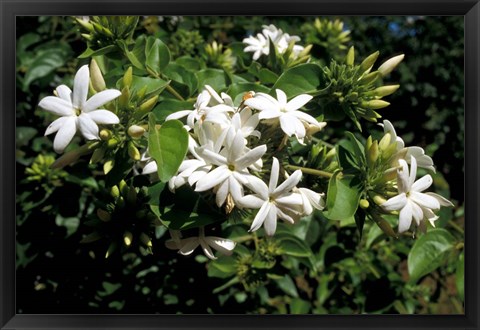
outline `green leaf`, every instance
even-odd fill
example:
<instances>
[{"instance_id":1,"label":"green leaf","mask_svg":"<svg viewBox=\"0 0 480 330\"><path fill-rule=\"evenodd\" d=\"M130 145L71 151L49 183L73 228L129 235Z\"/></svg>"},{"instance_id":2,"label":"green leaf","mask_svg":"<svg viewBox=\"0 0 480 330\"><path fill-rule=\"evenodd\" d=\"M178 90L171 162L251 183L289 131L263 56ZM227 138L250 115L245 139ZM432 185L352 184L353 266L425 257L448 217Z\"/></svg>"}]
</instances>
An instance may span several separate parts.
<instances>
[{"instance_id":1,"label":"green leaf","mask_svg":"<svg viewBox=\"0 0 480 330\"><path fill-rule=\"evenodd\" d=\"M279 243L280 254L285 254L296 257L312 257L313 253L308 245L302 240L295 236L280 234L275 236Z\"/></svg>"},{"instance_id":2,"label":"green leaf","mask_svg":"<svg viewBox=\"0 0 480 330\"><path fill-rule=\"evenodd\" d=\"M168 48L160 39L151 36L146 39L145 54L146 61L145 66L154 72L158 75L163 72L163 69L169 64L170 60L170 52Z\"/></svg>"},{"instance_id":3,"label":"green leaf","mask_svg":"<svg viewBox=\"0 0 480 330\"><path fill-rule=\"evenodd\" d=\"M146 203L151 206L150 207L153 213L159 218L161 217L159 206L160 208L160 196L166 184L163 182L159 182L147 188L148 189L148 193L149 201Z\"/></svg>"},{"instance_id":4,"label":"green leaf","mask_svg":"<svg viewBox=\"0 0 480 330\"><path fill-rule=\"evenodd\" d=\"M184 186L176 190L175 193L171 193L168 188L163 190L160 196L160 220L167 228L177 230L184 230L208 225L213 223L225 221L225 216L211 207L212 206L202 199L200 194L194 191L190 187ZM234 251L238 250L238 246Z\"/></svg>"},{"instance_id":5,"label":"green leaf","mask_svg":"<svg viewBox=\"0 0 480 330\"><path fill-rule=\"evenodd\" d=\"M296 298L299 296L296 286L292 279L289 275L285 275L280 279L276 280L276 282L279 288L284 292L290 296Z\"/></svg>"},{"instance_id":6,"label":"green leaf","mask_svg":"<svg viewBox=\"0 0 480 330\"><path fill-rule=\"evenodd\" d=\"M178 169L185 157L188 147L188 134L179 120L172 120L165 122L157 131L156 126L156 118L154 114L150 112L149 117L149 129L148 146L150 154L157 164L159 177L161 181L166 182L177 173Z\"/></svg>"},{"instance_id":7,"label":"green leaf","mask_svg":"<svg viewBox=\"0 0 480 330\"><path fill-rule=\"evenodd\" d=\"M464 252L462 252L459 257L456 268L456 275L455 273L457 291L459 296L462 301L464 301Z\"/></svg>"},{"instance_id":8,"label":"green leaf","mask_svg":"<svg viewBox=\"0 0 480 330\"><path fill-rule=\"evenodd\" d=\"M355 213L358 207L361 194L363 189L357 176L353 175L344 175L340 172L336 172L330 180L328 188L327 199L326 205L328 210L323 213L326 217L332 220L340 220L352 217Z\"/></svg>"},{"instance_id":9,"label":"green leaf","mask_svg":"<svg viewBox=\"0 0 480 330\"><path fill-rule=\"evenodd\" d=\"M310 302L304 300L299 298L295 298L294 300L293 298L290 304L290 310L291 314L305 314L309 313L311 306Z\"/></svg>"},{"instance_id":10,"label":"green leaf","mask_svg":"<svg viewBox=\"0 0 480 330\"><path fill-rule=\"evenodd\" d=\"M156 78L143 77L133 76L132 79L132 89L136 91L140 91L144 86L147 86L146 94L145 95L145 100L155 95L159 94L165 89L169 82ZM121 79L117 82L117 86L120 86Z\"/></svg>"},{"instance_id":11,"label":"green leaf","mask_svg":"<svg viewBox=\"0 0 480 330\"><path fill-rule=\"evenodd\" d=\"M66 227L64 228L68 231L67 232L66 238L72 235L77 229L79 225L80 221L77 217L71 217L65 218L63 217L59 214L58 213L55 219L55 222L57 226Z\"/></svg>"},{"instance_id":12,"label":"green leaf","mask_svg":"<svg viewBox=\"0 0 480 330\"><path fill-rule=\"evenodd\" d=\"M189 56L184 56L177 58L175 61L175 63L190 71L191 72L196 72L201 70L202 66L199 60L191 57Z\"/></svg>"},{"instance_id":13,"label":"green leaf","mask_svg":"<svg viewBox=\"0 0 480 330\"><path fill-rule=\"evenodd\" d=\"M202 91L205 85L209 85L217 92L223 89L227 86L227 81L228 77L224 71L219 69L212 69L208 69L202 70L196 73L196 75L198 82L198 89Z\"/></svg>"},{"instance_id":14,"label":"green leaf","mask_svg":"<svg viewBox=\"0 0 480 330\"><path fill-rule=\"evenodd\" d=\"M170 63L165 69L163 73L170 79L186 87L186 92L180 94L185 97L190 97L196 91L198 86L198 82L196 76L191 72L179 65L174 63ZM180 88L176 86L173 86L178 92Z\"/></svg>"},{"instance_id":15,"label":"green leaf","mask_svg":"<svg viewBox=\"0 0 480 330\"><path fill-rule=\"evenodd\" d=\"M36 80L44 77L48 75L58 68L61 67L65 64L68 53L64 47L54 47L54 48L41 52L32 62L26 72L23 83L23 90L26 91L31 83Z\"/></svg>"},{"instance_id":16,"label":"green leaf","mask_svg":"<svg viewBox=\"0 0 480 330\"><path fill-rule=\"evenodd\" d=\"M235 274L236 274L237 270L237 266L235 258L224 256L222 256L217 259L213 261L208 264L208 277L226 278L230 277Z\"/></svg>"},{"instance_id":17,"label":"green leaf","mask_svg":"<svg viewBox=\"0 0 480 330\"><path fill-rule=\"evenodd\" d=\"M315 64L308 63L296 66L284 72L279 78L271 90L279 89L283 90L289 99L300 94L313 93L317 91L323 83L323 72L319 66Z\"/></svg>"},{"instance_id":18,"label":"green leaf","mask_svg":"<svg viewBox=\"0 0 480 330\"><path fill-rule=\"evenodd\" d=\"M90 48L87 48L83 53L78 56L78 58L82 59L85 58L89 58L94 56L98 56L107 54L117 49L117 46L113 45L108 45L108 46L101 48L97 50L94 50Z\"/></svg>"},{"instance_id":19,"label":"green leaf","mask_svg":"<svg viewBox=\"0 0 480 330\"><path fill-rule=\"evenodd\" d=\"M408 256L408 269L410 276L410 281L415 283L423 276L433 271L443 263L448 252L454 248L455 239L450 232L444 229L432 229L418 239L413 246Z\"/></svg>"},{"instance_id":20,"label":"green leaf","mask_svg":"<svg viewBox=\"0 0 480 330\"><path fill-rule=\"evenodd\" d=\"M16 138L15 140L17 149L18 148L27 145L32 138L36 135L38 131L34 127L29 127L21 126L16 128Z\"/></svg>"}]
</instances>

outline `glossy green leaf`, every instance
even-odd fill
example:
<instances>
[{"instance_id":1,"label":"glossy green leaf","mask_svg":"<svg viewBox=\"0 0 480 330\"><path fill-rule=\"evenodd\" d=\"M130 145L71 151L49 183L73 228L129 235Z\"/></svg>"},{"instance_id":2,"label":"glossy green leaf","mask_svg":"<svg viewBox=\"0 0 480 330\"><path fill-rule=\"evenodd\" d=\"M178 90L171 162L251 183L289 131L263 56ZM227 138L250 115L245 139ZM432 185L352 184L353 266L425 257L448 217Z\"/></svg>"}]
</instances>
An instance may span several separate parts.
<instances>
[{"instance_id":1,"label":"glossy green leaf","mask_svg":"<svg viewBox=\"0 0 480 330\"><path fill-rule=\"evenodd\" d=\"M290 310L291 314L305 314L309 313L311 306L310 302L307 301L299 298L295 298L294 300L293 298L290 304Z\"/></svg>"},{"instance_id":2,"label":"glossy green leaf","mask_svg":"<svg viewBox=\"0 0 480 330\"><path fill-rule=\"evenodd\" d=\"M166 68L170 61L170 52L168 48L160 39L151 36L146 39L145 52L145 59L146 57L145 66L158 75L163 72L163 69Z\"/></svg>"},{"instance_id":3,"label":"glossy green leaf","mask_svg":"<svg viewBox=\"0 0 480 330\"><path fill-rule=\"evenodd\" d=\"M111 45L95 50L88 48L81 54L77 57L82 59L85 58L91 58L89 57L104 55L114 51L114 50L118 48L114 45Z\"/></svg>"},{"instance_id":4,"label":"glossy green leaf","mask_svg":"<svg viewBox=\"0 0 480 330\"><path fill-rule=\"evenodd\" d=\"M297 95L316 92L323 84L323 72L319 66L315 64L308 63L299 65L287 70L281 75L273 87L272 92L276 89L280 89L284 91L289 99Z\"/></svg>"},{"instance_id":5,"label":"glossy green leaf","mask_svg":"<svg viewBox=\"0 0 480 330\"><path fill-rule=\"evenodd\" d=\"M166 182L173 176L176 174L178 169L185 157L188 147L188 134L180 121L176 120L167 121L158 129L156 129L156 118L154 114L150 112L149 117L149 131L148 144L149 152L152 157L156 161L158 169L158 174L161 181Z\"/></svg>"},{"instance_id":6,"label":"glossy green leaf","mask_svg":"<svg viewBox=\"0 0 480 330\"><path fill-rule=\"evenodd\" d=\"M410 281L415 283L423 276L433 271L444 263L447 253L454 248L455 239L450 232L444 229L432 229L418 239L413 246L408 256L408 269L410 277Z\"/></svg>"},{"instance_id":7,"label":"glossy green leaf","mask_svg":"<svg viewBox=\"0 0 480 330\"><path fill-rule=\"evenodd\" d=\"M279 243L279 248L282 254L286 254L291 256L300 257L311 257L313 254L309 246L302 240L295 236L280 234L275 236Z\"/></svg>"},{"instance_id":8,"label":"glossy green leaf","mask_svg":"<svg viewBox=\"0 0 480 330\"><path fill-rule=\"evenodd\" d=\"M191 72L187 70L180 65L174 63L170 63L164 70L164 74L170 79L174 82L176 82L182 86L178 86L180 87L173 86L181 95L187 98L193 95L193 93L197 90L198 82L196 76ZM183 86L181 85L185 86L186 92L185 90L183 93L178 90Z\"/></svg>"},{"instance_id":9,"label":"glossy green leaf","mask_svg":"<svg viewBox=\"0 0 480 330\"><path fill-rule=\"evenodd\" d=\"M462 301L464 300L464 252L462 252L459 257L456 267L456 272L455 276L456 282L457 291L459 296Z\"/></svg>"},{"instance_id":10,"label":"glossy green leaf","mask_svg":"<svg viewBox=\"0 0 480 330\"><path fill-rule=\"evenodd\" d=\"M205 85L210 85L214 90L218 92L223 89L227 86L227 77L226 73L222 70L216 69L206 69L200 71L196 73L197 81L198 79L198 89L202 91Z\"/></svg>"},{"instance_id":11,"label":"glossy green leaf","mask_svg":"<svg viewBox=\"0 0 480 330\"><path fill-rule=\"evenodd\" d=\"M236 273L237 269L236 259L228 256L222 256L217 259L209 263L208 264L208 277L226 278L230 277Z\"/></svg>"},{"instance_id":12,"label":"glossy green leaf","mask_svg":"<svg viewBox=\"0 0 480 330\"><path fill-rule=\"evenodd\" d=\"M40 52L34 59L30 64L26 72L23 83L23 89L27 90L30 84L34 81L48 75L58 68L63 66L65 63L69 52L66 47L59 46Z\"/></svg>"},{"instance_id":13,"label":"glossy green leaf","mask_svg":"<svg viewBox=\"0 0 480 330\"><path fill-rule=\"evenodd\" d=\"M363 189L357 176L351 175L344 175L340 172L336 172L329 182L326 205L328 209L323 213L326 217L332 220L340 220L352 217L355 213L358 207L361 194Z\"/></svg>"},{"instance_id":14,"label":"glossy green leaf","mask_svg":"<svg viewBox=\"0 0 480 330\"><path fill-rule=\"evenodd\" d=\"M276 281L277 284L279 288L289 296L297 298L299 296L296 285L292 279L289 275L285 274L284 276L277 280Z\"/></svg>"},{"instance_id":15,"label":"glossy green leaf","mask_svg":"<svg viewBox=\"0 0 480 330\"><path fill-rule=\"evenodd\" d=\"M152 96L160 94L166 87L169 83L169 82L156 78L143 77L133 76L132 79L132 89L136 91L140 91L144 86L147 86L146 94L145 95L145 100ZM118 81L117 85L120 83Z\"/></svg>"},{"instance_id":16,"label":"glossy green leaf","mask_svg":"<svg viewBox=\"0 0 480 330\"><path fill-rule=\"evenodd\" d=\"M182 101L174 99L166 99L159 102L152 111L155 115L158 121L163 122L168 115L181 110L193 110L193 103L188 101Z\"/></svg>"}]
</instances>

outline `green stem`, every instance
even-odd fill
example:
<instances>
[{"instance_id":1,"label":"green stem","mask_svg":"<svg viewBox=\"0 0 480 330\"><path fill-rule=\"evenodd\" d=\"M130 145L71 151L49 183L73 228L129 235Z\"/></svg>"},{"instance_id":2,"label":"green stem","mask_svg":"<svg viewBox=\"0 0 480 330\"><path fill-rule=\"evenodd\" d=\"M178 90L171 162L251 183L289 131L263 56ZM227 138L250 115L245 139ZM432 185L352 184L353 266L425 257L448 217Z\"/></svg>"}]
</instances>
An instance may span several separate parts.
<instances>
[{"instance_id":1,"label":"green stem","mask_svg":"<svg viewBox=\"0 0 480 330\"><path fill-rule=\"evenodd\" d=\"M169 92L177 98L177 99L181 101L185 101L185 100L172 86L168 85L167 84L166 88L168 92Z\"/></svg>"},{"instance_id":2,"label":"green stem","mask_svg":"<svg viewBox=\"0 0 480 330\"><path fill-rule=\"evenodd\" d=\"M449 219L448 224L451 226L457 231L463 235L464 235L464 230L453 221Z\"/></svg>"},{"instance_id":3,"label":"green stem","mask_svg":"<svg viewBox=\"0 0 480 330\"><path fill-rule=\"evenodd\" d=\"M284 166L288 169L295 170L300 170L304 173L314 175L323 177L330 178L333 176L333 173L328 172L320 170L308 168L292 165L288 165Z\"/></svg>"}]
</instances>

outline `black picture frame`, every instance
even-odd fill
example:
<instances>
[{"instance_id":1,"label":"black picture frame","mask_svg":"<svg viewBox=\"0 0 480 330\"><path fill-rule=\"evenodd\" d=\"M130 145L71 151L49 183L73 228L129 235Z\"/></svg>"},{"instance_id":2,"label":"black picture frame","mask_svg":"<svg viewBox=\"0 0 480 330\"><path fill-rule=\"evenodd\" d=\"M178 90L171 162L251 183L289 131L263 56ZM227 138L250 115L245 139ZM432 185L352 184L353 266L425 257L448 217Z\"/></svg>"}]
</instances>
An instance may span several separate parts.
<instances>
[{"instance_id":1,"label":"black picture frame","mask_svg":"<svg viewBox=\"0 0 480 330\"><path fill-rule=\"evenodd\" d=\"M344 0L335 1L305 0L260 1L182 0L131 1L121 0L72 1L50 0L0 0L1 26L0 77L1 81L0 94L1 109L0 114L0 174L0 193L1 209L0 230L0 329L81 329L100 328L105 329L182 328L271 329L318 329L322 328L343 329L370 328L411 329L478 329L480 314L479 302L480 290L478 283L479 275L479 250L478 239L480 235L478 222L480 155L480 128L479 106L480 7L479 1L441 0L368 0L364 1ZM27 15L141 15L159 13L165 15L364 15L460 15L465 17L465 192L466 199L465 216L466 222L465 229L465 315L327 315L323 316L303 315L128 315L16 315L15 300L15 116L15 17Z\"/></svg>"}]
</instances>

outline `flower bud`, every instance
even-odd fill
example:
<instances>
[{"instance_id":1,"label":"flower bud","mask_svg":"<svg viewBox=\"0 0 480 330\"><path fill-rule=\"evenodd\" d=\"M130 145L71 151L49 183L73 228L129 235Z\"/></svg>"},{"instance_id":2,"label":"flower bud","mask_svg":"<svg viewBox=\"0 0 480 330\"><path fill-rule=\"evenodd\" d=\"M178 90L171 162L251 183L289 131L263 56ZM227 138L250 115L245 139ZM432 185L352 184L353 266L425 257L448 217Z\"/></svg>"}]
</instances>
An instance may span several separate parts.
<instances>
[{"instance_id":1,"label":"flower bud","mask_svg":"<svg viewBox=\"0 0 480 330\"><path fill-rule=\"evenodd\" d=\"M107 148L112 149L116 147L118 145L119 141L115 138L110 138L107 142Z\"/></svg>"},{"instance_id":2,"label":"flower bud","mask_svg":"<svg viewBox=\"0 0 480 330\"><path fill-rule=\"evenodd\" d=\"M95 164L99 162L104 158L105 154L106 151L104 147L99 148L95 149L90 160L90 164Z\"/></svg>"},{"instance_id":3,"label":"flower bud","mask_svg":"<svg viewBox=\"0 0 480 330\"><path fill-rule=\"evenodd\" d=\"M359 78L359 83L363 85L368 85L374 83L380 76L380 75L377 71L373 71L375 72L372 72L362 76L360 80Z\"/></svg>"},{"instance_id":4,"label":"flower bud","mask_svg":"<svg viewBox=\"0 0 480 330\"><path fill-rule=\"evenodd\" d=\"M359 203L359 206L363 209L368 209L369 207L369 201L365 199L361 199Z\"/></svg>"},{"instance_id":5,"label":"flower bud","mask_svg":"<svg viewBox=\"0 0 480 330\"><path fill-rule=\"evenodd\" d=\"M372 214L372 217L375 222L378 226L387 236L395 238L398 238L397 234L394 231L390 225L387 221L377 214Z\"/></svg>"},{"instance_id":6,"label":"flower bud","mask_svg":"<svg viewBox=\"0 0 480 330\"><path fill-rule=\"evenodd\" d=\"M388 85L386 86L382 86L377 88L373 91L374 95L378 97L382 97L390 95L394 93L400 86L401 85Z\"/></svg>"},{"instance_id":7,"label":"flower bud","mask_svg":"<svg viewBox=\"0 0 480 330\"><path fill-rule=\"evenodd\" d=\"M141 155L138 149L134 144L132 141L129 141L127 146L128 152L129 155L132 160L136 161L140 160L141 156Z\"/></svg>"},{"instance_id":8,"label":"flower bud","mask_svg":"<svg viewBox=\"0 0 480 330\"><path fill-rule=\"evenodd\" d=\"M112 135L112 132L110 130L106 129L101 129L103 130L100 130L99 134L100 138L104 141L106 141L110 139Z\"/></svg>"},{"instance_id":9,"label":"flower bud","mask_svg":"<svg viewBox=\"0 0 480 330\"><path fill-rule=\"evenodd\" d=\"M126 87L131 87L131 86L133 79L133 70L131 66L130 66L125 73L123 77L123 86Z\"/></svg>"},{"instance_id":10,"label":"flower bud","mask_svg":"<svg viewBox=\"0 0 480 330\"><path fill-rule=\"evenodd\" d=\"M397 67L400 62L404 59L404 54L403 54L396 56L386 61L379 67L377 71L383 76L385 76L387 75Z\"/></svg>"},{"instance_id":11,"label":"flower bud","mask_svg":"<svg viewBox=\"0 0 480 330\"><path fill-rule=\"evenodd\" d=\"M378 206L380 206L387 201L381 196L379 195L374 195L373 200Z\"/></svg>"},{"instance_id":12,"label":"flower bud","mask_svg":"<svg viewBox=\"0 0 480 330\"><path fill-rule=\"evenodd\" d=\"M123 238L125 246L129 247L131 245L133 237L132 233L128 231L126 231L123 236Z\"/></svg>"},{"instance_id":13,"label":"flower bud","mask_svg":"<svg viewBox=\"0 0 480 330\"><path fill-rule=\"evenodd\" d=\"M120 196L120 190L118 186L116 185L115 185L111 187L110 191L110 195L115 198L121 197Z\"/></svg>"},{"instance_id":14,"label":"flower bud","mask_svg":"<svg viewBox=\"0 0 480 330\"><path fill-rule=\"evenodd\" d=\"M102 238L102 236L99 232L95 231L96 232L91 233L83 238L80 242L81 244L90 243L94 242Z\"/></svg>"},{"instance_id":15,"label":"flower bud","mask_svg":"<svg viewBox=\"0 0 480 330\"><path fill-rule=\"evenodd\" d=\"M124 208L125 206L125 200L123 196L121 196L117 199L116 204L116 206L119 208Z\"/></svg>"},{"instance_id":16,"label":"flower bud","mask_svg":"<svg viewBox=\"0 0 480 330\"><path fill-rule=\"evenodd\" d=\"M366 72L366 73L370 72L370 71L373 66L379 55L379 51L376 51L363 60L360 66L362 72Z\"/></svg>"},{"instance_id":17,"label":"flower bud","mask_svg":"<svg viewBox=\"0 0 480 330\"><path fill-rule=\"evenodd\" d=\"M119 186L120 192L122 196L126 196L128 193L129 187L125 181L125 180L122 179L119 183L118 186Z\"/></svg>"},{"instance_id":18,"label":"flower bud","mask_svg":"<svg viewBox=\"0 0 480 330\"><path fill-rule=\"evenodd\" d=\"M109 247L105 255L105 258L107 258L111 255L113 254L117 247L117 243L116 242L112 242L109 246Z\"/></svg>"},{"instance_id":19,"label":"flower bud","mask_svg":"<svg viewBox=\"0 0 480 330\"><path fill-rule=\"evenodd\" d=\"M111 214L106 211L102 209L97 209L96 213L98 218L101 220L105 222L107 222L111 220Z\"/></svg>"},{"instance_id":20,"label":"flower bud","mask_svg":"<svg viewBox=\"0 0 480 330\"><path fill-rule=\"evenodd\" d=\"M76 20L76 22L85 29L90 32L92 32L94 31L94 27L93 26L90 22L78 17L74 19Z\"/></svg>"},{"instance_id":21,"label":"flower bud","mask_svg":"<svg viewBox=\"0 0 480 330\"><path fill-rule=\"evenodd\" d=\"M351 46L348 51L347 55L346 56L345 63L349 66L353 66L354 64L354 46Z\"/></svg>"},{"instance_id":22,"label":"flower bud","mask_svg":"<svg viewBox=\"0 0 480 330\"><path fill-rule=\"evenodd\" d=\"M127 194L127 202L130 204L136 204L137 200L137 192L135 188L136 187L131 186Z\"/></svg>"},{"instance_id":23,"label":"flower bud","mask_svg":"<svg viewBox=\"0 0 480 330\"><path fill-rule=\"evenodd\" d=\"M112 159L110 159L106 161L103 166L104 173L105 175L107 174L113 169L114 165L114 160Z\"/></svg>"},{"instance_id":24,"label":"flower bud","mask_svg":"<svg viewBox=\"0 0 480 330\"><path fill-rule=\"evenodd\" d=\"M147 86L145 84L138 92L137 90L137 95L138 99L143 99L145 95L147 90Z\"/></svg>"},{"instance_id":25,"label":"flower bud","mask_svg":"<svg viewBox=\"0 0 480 330\"><path fill-rule=\"evenodd\" d=\"M387 170L386 170L383 175L381 179L381 182L386 182L394 180L397 176L397 168L391 168Z\"/></svg>"},{"instance_id":26,"label":"flower bud","mask_svg":"<svg viewBox=\"0 0 480 330\"><path fill-rule=\"evenodd\" d=\"M142 137L145 132L145 130L143 127L136 125L131 125L128 129L127 133L128 133L129 136L135 139Z\"/></svg>"},{"instance_id":27,"label":"flower bud","mask_svg":"<svg viewBox=\"0 0 480 330\"><path fill-rule=\"evenodd\" d=\"M371 147L373 142L372 140L372 136L369 136L366 141L365 146L365 150L369 150Z\"/></svg>"},{"instance_id":28,"label":"flower bud","mask_svg":"<svg viewBox=\"0 0 480 330\"><path fill-rule=\"evenodd\" d=\"M373 141L371 146L368 150L367 155L367 163L370 168L373 168L378 158L379 154L378 145L378 141L376 140L374 141Z\"/></svg>"},{"instance_id":29,"label":"flower bud","mask_svg":"<svg viewBox=\"0 0 480 330\"><path fill-rule=\"evenodd\" d=\"M66 153L60 157L53 163L50 166L51 169L60 169L76 161L80 158L81 154L78 149L74 150L73 150Z\"/></svg>"},{"instance_id":30,"label":"flower bud","mask_svg":"<svg viewBox=\"0 0 480 330\"><path fill-rule=\"evenodd\" d=\"M90 77L92 84L93 87L96 92L98 92L102 91L106 89L106 85L103 76L99 67L97 63L94 59L92 59L90 65Z\"/></svg>"},{"instance_id":31,"label":"flower bud","mask_svg":"<svg viewBox=\"0 0 480 330\"><path fill-rule=\"evenodd\" d=\"M375 110L378 109L384 108L390 105L390 103L382 100L371 100L365 102L365 101L361 103L362 107L366 107L366 108Z\"/></svg>"},{"instance_id":32,"label":"flower bud","mask_svg":"<svg viewBox=\"0 0 480 330\"><path fill-rule=\"evenodd\" d=\"M129 87L127 86L126 86L122 89L121 94L118 99L119 105L122 108L128 108L129 105L130 95Z\"/></svg>"},{"instance_id":33,"label":"flower bud","mask_svg":"<svg viewBox=\"0 0 480 330\"><path fill-rule=\"evenodd\" d=\"M152 247L152 243L150 237L146 234L142 232L140 235L140 239L142 243L149 247Z\"/></svg>"},{"instance_id":34,"label":"flower bud","mask_svg":"<svg viewBox=\"0 0 480 330\"><path fill-rule=\"evenodd\" d=\"M158 95L152 97L140 105L138 109L137 110L137 114L140 116L138 117L142 117L153 109L158 99Z\"/></svg>"},{"instance_id":35,"label":"flower bud","mask_svg":"<svg viewBox=\"0 0 480 330\"><path fill-rule=\"evenodd\" d=\"M391 140L391 135L388 131L382 138L380 141L379 146L380 150L384 151L390 146Z\"/></svg>"}]
</instances>

